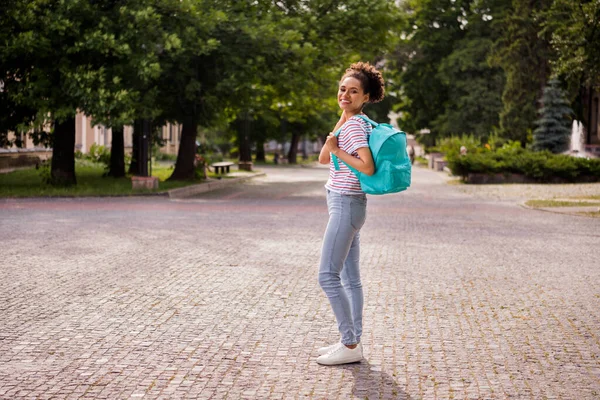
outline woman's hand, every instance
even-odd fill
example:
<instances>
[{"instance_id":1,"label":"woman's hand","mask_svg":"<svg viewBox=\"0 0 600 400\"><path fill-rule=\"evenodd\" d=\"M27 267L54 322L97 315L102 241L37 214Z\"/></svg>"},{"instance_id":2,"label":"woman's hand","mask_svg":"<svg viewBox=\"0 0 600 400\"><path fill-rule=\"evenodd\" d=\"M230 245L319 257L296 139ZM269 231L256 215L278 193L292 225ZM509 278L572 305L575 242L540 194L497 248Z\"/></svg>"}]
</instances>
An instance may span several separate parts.
<instances>
[{"instance_id":1,"label":"woman's hand","mask_svg":"<svg viewBox=\"0 0 600 400\"><path fill-rule=\"evenodd\" d=\"M327 136L326 140L325 145L327 148L328 152L335 154L337 150L339 150L337 137L335 136L333 132L332 132Z\"/></svg>"},{"instance_id":2,"label":"woman's hand","mask_svg":"<svg viewBox=\"0 0 600 400\"><path fill-rule=\"evenodd\" d=\"M319 163L324 164L328 164L330 161L330 152L337 155L340 151L338 145L338 141L334 134L348 119L345 109L341 115L339 120L332 132L328 135L319 155Z\"/></svg>"}]
</instances>

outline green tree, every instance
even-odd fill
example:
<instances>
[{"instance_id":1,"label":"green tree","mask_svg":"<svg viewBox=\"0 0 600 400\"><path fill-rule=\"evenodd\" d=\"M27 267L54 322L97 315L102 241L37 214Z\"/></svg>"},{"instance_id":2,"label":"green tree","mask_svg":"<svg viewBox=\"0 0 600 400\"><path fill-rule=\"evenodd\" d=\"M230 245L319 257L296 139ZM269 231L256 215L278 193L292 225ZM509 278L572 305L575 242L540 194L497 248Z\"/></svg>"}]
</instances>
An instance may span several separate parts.
<instances>
[{"instance_id":1,"label":"green tree","mask_svg":"<svg viewBox=\"0 0 600 400\"><path fill-rule=\"evenodd\" d=\"M497 34L491 23L501 10L501 5L496 1L485 2L471 2L468 6L465 28L466 32L465 36L454 43L453 51L441 63L438 70L438 77L447 89L448 96L444 111L432 122L432 127L443 136L449 136L457 134L472 134L478 137L487 137L499 127L499 113L502 108L501 96L504 85L504 73L500 68L489 65L488 61L490 49Z\"/></svg>"},{"instance_id":2,"label":"green tree","mask_svg":"<svg viewBox=\"0 0 600 400\"><path fill-rule=\"evenodd\" d=\"M396 79L400 101L398 108L401 114L400 123L405 130L412 131L428 128L431 133L428 138L434 142L436 138L461 133L473 133L481 136L489 134L498 124L499 99L503 84L503 73L499 68L490 66L487 61L490 47L496 36L492 23L499 8L498 1L482 1L412 0L404 4L405 16L401 29L401 39L393 57L393 66L398 72Z\"/></svg>"},{"instance_id":3,"label":"green tree","mask_svg":"<svg viewBox=\"0 0 600 400\"><path fill-rule=\"evenodd\" d=\"M149 120L156 117L159 111L156 107L157 97L156 83L161 71L160 57L178 50L179 43L172 33L165 31L161 22L169 2L164 0L160 3L152 3L135 0L116 3L111 1L100 2L96 13L97 29L88 36L83 35L78 39L82 43L99 42L93 72L85 76L86 80L79 85L86 90L80 97L80 110L93 117L95 122L112 128L111 161L108 176L120 177L125 176L123 125L134 125L134 139L140 134L143 119ZM135 139L130 172L139 174L140 167L137 163L137 141Z\"/></svg>"},{"instance_id":4,"label":"green tree","mask_svg":"<svg viewBox=\"0 0 600 400\"><path fill-rule=\"evenodd\" d=\"M556 79L551 79L546 87L544 88L543 95L540 101L543 106L538 110L540 117L536 122L537 127L534 131L533 138L533 148L536 150L549 150L554 153L561 153L568 150L571 132L570 127L570 116L572 111L560 87L560 82Z\"/></svg>"},{"instance_id":5,"label":"green tree","mask_svg":"<svg viewBox=\"0 0 600 400\"><path fill-rule=\"evenodd\" d=\"M0 147L12 146L14 144L18 147L22 146L22 135L27 134L38 114L35 108L25 105L19 98L23 96L23 81L32 71L34 64L33 60L18 50L15 38L22 35L32 36L23 32L23 26L32 26L35 16L25 2L17 0L7 0L0 9L0 61ZM8 135L11 131L16 133L15 139L10 140Z\"/></svg>"},{"instance_id":6,"label":"green tree","mask_svg":"<svg viewBox=\"0 0 600 400\"><path fill-rule=\"evenodd\" d=\"M371 1L351 0L336 2L315 0L306 2L292 1L278 2L279 16L278 23L289 36L287 41L283 41L284 57L277 72L268 83L274 92L269 110L278 112L282 121L286 121L286 129L290 135L290 149L287 156L290 163L296 163L297 145L301 138L308 135L313 138L319 134L326 135L335 123L339 114L339 108L336 100L337 82L342 73L352 62L360 60L379 60L394 46L392 32L398 20L399 11L394 1L384 0Z\"/></svg>"},{"instance_id":7,"label":"green tree","mask_svg":"<svg viewBox=\"0 0 600 400\"><path fill-rule=\"evenodd\" d=\"M75 115L78 105L76 94L73 91L78 84L71 79L88 74L87 62L91 61L88 49L74 47L78 36L89 29L94 13L91 5L81 1L72 2L68 5L58 1L31 1L24 5L17 1L9 3L14 7L11 17L8 21L11 31L4 41L3 57L18 70L18 84L12 86L9 94L15 103L36 111L36 115L49 115L53 125L51 142L53 149L51 168L51 183L59 185L67 185L76 183L74 164L75 126Z\"/></svg>"},{"instance_id":8,"label":"green tree","mask_svg":"<svg viewBox=\"0 0 600 400\"><path fill-rule=\"evenodd\" d=\"M500 114L500 133L505 139L518 140L525 146L533 129L537 111L537 101L540 97L544 86L550 74L550 67L551 51L548 34L542 31L543 21L543 14L551 4L553 0L512 0L512 4L497 21L497 29L502 32L502 36L495 41L492 59L493 64L502 68L506 76L506 82L502 96L503 109Z\"/></svg>"},{"instance_id":9,"label":"green tree","mask_svg":"<svg viewBox=\"0 0 600 400\"><path fill-rule=\"evenodd\" d=\"M569 0L554 0L551 6L544 15L544 19L542 25L544 34L550 36L550 43L557 56L552 62L553 72L562 76L573 86L577 87L582 83L586 85L596 86L600 85L600 3L596 1L584 0L573 1Z\"/></svg>"},{"instance_id":10,"label":"green tree","mask_svg":"<svg viewBox=\"0 0 600 400\"><path fill-rule=\"evenodd\" d=\"M120 126L134 115L135 105L144 103L138 92L122 83L127 80L129 86L138 78L144 80L146 76L155 74L158 66L145 51L138 50L127 38L151 38L152 29L140 30L141 27L152 27L147 19L153 12L140 2L126 1L117 3L108 0L92 2L81 0L65 2L57 0L47 1L40 0L27 2L11 1L3 11L11 17L6 19L8 28L2 30L3 39L2 52L2 73L8 77L9 89L6 93L11 103L35 112L35 118L24 118L22 129L29 129L32 122L41 127L50 122L52 128L50 143L53 148L51 175L51 183L59 185L76 184L74 164L75 126L75 113L81 111L110 126ZM128 26L131 30L126 34L116 26Z\"/></svg>"},{"instance_id":11,"label":"green tree","mask_svg":"<svg viewBox=\"0 0 600 400\"><path fill-rule=\"evenodd\" d=\"M555 55L552 64L553 73L561 77L567 84L567 91L570 99L574 100L574 107L577 119L584 121L588 127L588 135L592 133L589 126L592 116L592 93L600 89L600 5L599 1L581 0L576 1L566 0L554 0L549 10L544 14L543 33L551 36L550 42Z\"/></svg>"}]
</instances>

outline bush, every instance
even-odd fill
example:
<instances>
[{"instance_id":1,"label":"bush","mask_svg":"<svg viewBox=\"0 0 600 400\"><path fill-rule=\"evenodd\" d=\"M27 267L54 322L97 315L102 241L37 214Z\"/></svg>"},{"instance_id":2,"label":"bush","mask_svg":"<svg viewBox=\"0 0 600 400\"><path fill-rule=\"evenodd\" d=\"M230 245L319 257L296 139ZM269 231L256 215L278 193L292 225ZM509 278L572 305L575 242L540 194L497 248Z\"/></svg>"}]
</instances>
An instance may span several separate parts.
<instances>
[{"instance_id":1,"label":"bush","mask_svg":"<svg viewBox=\"0 0 600 400\"><path fill-rule=\"evenodd\" d=\"M456 157L460 154L460 150L461 146L465 146L468 153L472 153L477 152L480 147L480 140L472 135L465 135L461 136L454 136L445 138L440 140L439 144L440 145L433 149L445 154L447 159Z\"/></svg>"},{"instance_id":2,"label":"bush","mask_svg":"<svg viewBox=\"0 0 600 400\"><path fill-rule=\"evenodd\" d=\"M104 146L98 145L96 143L92 144L88 153L83 157L89 160L95 162L101 163L108 167L110 166L111 152Z\"/></svg>"},{"instance_id":3,"label":"bush","mask_svg":"<svg viewBox=\"0 0 600 400\"><path fill-rule=\"evenodd\" d=\"M154 153L155 159L157 161L176 161L177 157L177 154L168 154L158 151Z\"/></svg>"},{"instance_id":4,"label":"bush","mask_svg":"<svg viewBox=\"0 0 600 400\"><path fill-rule=\"evenodd\" d=\"M553 154L549 151L533 151L520 148L513 144L506 144L501 148L495 151L469 153L463 156L453 155L448 157L449 167L454 174L466 179L470 173L477 173L489 174L508 173L520 174L537 182L557 182L600 181L600 159L587 159Z\"/></svg>"}]
</instances>

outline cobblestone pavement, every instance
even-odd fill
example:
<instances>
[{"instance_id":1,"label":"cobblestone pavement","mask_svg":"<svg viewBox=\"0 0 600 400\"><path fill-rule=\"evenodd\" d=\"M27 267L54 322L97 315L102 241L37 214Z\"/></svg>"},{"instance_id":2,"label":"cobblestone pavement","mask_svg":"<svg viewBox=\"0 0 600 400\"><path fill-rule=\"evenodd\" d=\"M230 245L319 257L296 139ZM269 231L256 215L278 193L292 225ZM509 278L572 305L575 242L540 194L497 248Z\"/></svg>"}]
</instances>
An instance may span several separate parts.
<instances>
[{"instance_id":1,"label":"cobblestone pavement","mask_svg":"<svg viewBox=\"0 0 600 400\"><path fill-rule=\"evenodd\" d=\"M266 169L267 177L184 201L153 198L0 200L0 398L62 398L343 399L600 399L600 220L523 209L515 204L464 193L432 171L415 168L413 188L402 194L369 198L368 217L362 235L362 271L365 294L364 362L333 368L315 364L316 348L339 340L332 312L316 278L321 238L327 219L323 187L327 172L323 169Z\"/></svg>"},{"instance_id":2,"label":"cobblestone pavement","mask_svg":"<svg viewBox=\"0 0 600 400\"><path fill-rule=\"evenodd\" d=\"M501 201L519 201L539 199L585 198L591 196L600 196L600 183L591 183L587 184L513 184L491 185L470 185L464 184L459 186L458 190L475 197L493 199Z\"/></svg>"}]
</instances>

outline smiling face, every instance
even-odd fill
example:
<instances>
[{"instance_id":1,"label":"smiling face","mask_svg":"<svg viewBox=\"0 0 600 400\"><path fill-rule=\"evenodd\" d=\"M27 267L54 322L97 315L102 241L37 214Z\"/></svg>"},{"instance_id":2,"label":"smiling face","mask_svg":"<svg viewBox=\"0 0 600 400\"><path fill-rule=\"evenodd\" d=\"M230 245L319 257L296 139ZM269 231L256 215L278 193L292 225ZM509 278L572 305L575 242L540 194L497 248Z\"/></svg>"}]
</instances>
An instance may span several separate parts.
<instances>
[{"instance_id":1,"label":"smiling face","mask_svg":"<svg viewBox=\"0 0 600 400\"><path fill-rule=\"evenodd\" d=\"M369 95L365 94L360 81L353 77L348 76L342 79L339 86L338 95L338 103L340 108L345 111L348 116L356 115L361 112L363 106L369 99Z\"/></svg>"}]
</instances>

